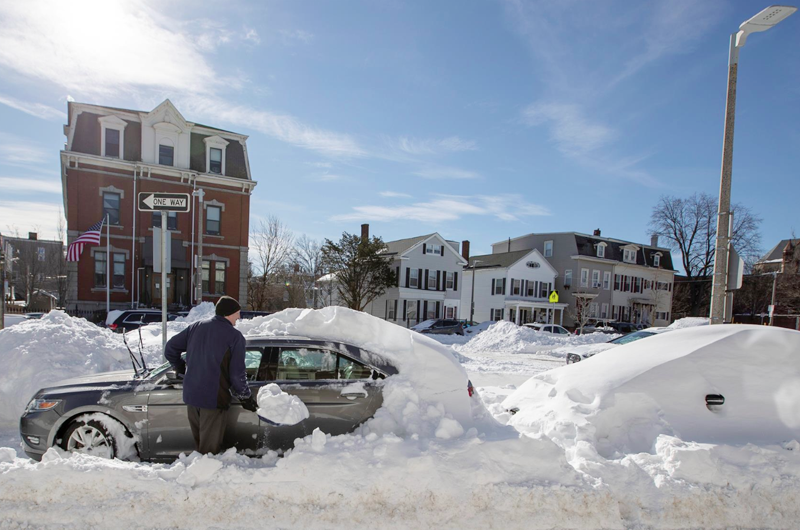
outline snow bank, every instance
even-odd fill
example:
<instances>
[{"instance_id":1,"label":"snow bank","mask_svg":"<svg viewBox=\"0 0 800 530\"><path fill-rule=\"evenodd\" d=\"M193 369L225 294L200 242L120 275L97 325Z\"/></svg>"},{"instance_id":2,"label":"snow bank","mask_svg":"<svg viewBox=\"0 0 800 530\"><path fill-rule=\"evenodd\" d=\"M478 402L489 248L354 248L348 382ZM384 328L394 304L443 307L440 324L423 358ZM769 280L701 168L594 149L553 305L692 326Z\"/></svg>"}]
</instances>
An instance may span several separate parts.
<instances>
[{"instance_id":1,"label":"snow bank","mask_svg":"<svg viewBox=\"0 0 800 530\"><path fill-rule=\"evenodd\" d=\"M304 403L296 396L283 392L277 384L272 383L264 386L259 389L257 398L258 408L256 414L274 424L283 425L295 425L308 418L310 415L308 410Z\"/></svg>"},{"instance_id":2,"label":"snow bank","mask_svg":"<svg viewBox=\"0 0 800 530\"><path fill-rule=\"evenodd\" d=\"M710 319L707 317L685 317L675 321L666 328L671 329L682 329L691 327L704 326L710 324Z\"/></svg>"},{"instance_id":3,"label":"snow bank","mask_svg":"<svg viewBox=\"0 0 800 530\"><path fill-rule=\"evenodd\" d=\"M0 372L0 425L18 424L20 416L36 391L65 379L97 372L129 369L131 366L128 353L119 336L82 318L73 318L61 311L53 310L40 319L27 320L0 332L0 364L3 368Z\"/></svg>"},{"instance_id":4,"label":"snow bank","mask_svg":"<svg viewBox=\"0 0 800 530\"><path fill-rule=\"evenodd\" d=\"M208 302L202 302L191 309L189 313L186 317L180 317L175 320L175 322L181 322L190 324L198 321L212 319L215 315L215 304Z\"/></svg>"},{"instance_id":5,"label":"snow bank","mask_svg":"<svg viewBox=\"0 0 800 530\"><path fill-rule=\"evenodd\" d=\"M487 330L470 339L465 345L460 347L459 351L469 354L474 354L488 352L521 353L532 353L551 349L562 346L571 346L606 342L616 336L599 333L594 333L575 336L576 335L563 336L540 332L506 321L499 321L490 326Z\"/></svg>"},{"instance_id":6,"label":"snow bank","mask_svg":"<svg viewBox=\"0 0 800 530\"><path fill-rule=\"evenodd\" d=\"M505 409L518 408L519 412L510 417L509 423L525 433L544 434L569 450L580 452L588 447L607 459L629 453L654 452L659 435L675 436L686 442L729 444L776 443L800 438L800 349L800 333L790 330L743 325L697 327L665 333L618 347L579 363L534 376L502 403ZM705 402L706 394L722 394L726 404L710 411Z\"/></svg>"},{"instance_id":7,"label":"snow bank","mask_svg":"<svg viewBox=\"0 0 800 530\"><path fill-rule=\"evenodd\" d=\"M288 309L275 314L237 322L237 327L246 337L259 336L290 335L344 342L364 349L378 355L391 362L408 380L421 398L443 405L447 413L463 424L472 422L471 404L467 391L467 375L459 362L453 357L451 349L428 337L364 313L341 307L331 306L319 310L305 309Z\"/></svg>"}]
</instances>

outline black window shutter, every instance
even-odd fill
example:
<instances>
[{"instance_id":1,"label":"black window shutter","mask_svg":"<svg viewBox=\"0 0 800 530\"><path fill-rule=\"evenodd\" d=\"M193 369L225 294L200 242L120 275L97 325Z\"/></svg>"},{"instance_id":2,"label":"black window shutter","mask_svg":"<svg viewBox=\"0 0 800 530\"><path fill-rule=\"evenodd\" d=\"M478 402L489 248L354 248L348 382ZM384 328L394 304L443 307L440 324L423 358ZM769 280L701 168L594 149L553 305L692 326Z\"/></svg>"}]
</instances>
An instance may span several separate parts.
<instances>
[{"instance_id":1,"label":"black window shutter","mask_svg":"<svg viewBox=\"0 0 800 530\"><path fill-rule=\"evenodd\" d=\"M427 244L425 243L423 243L422 248L422 253L425 254L426 254Z\"/></svg>"},{"instance_id":2,"label":"black window shutter","mask_svg":"<svg viewBox=\"0 0 800 530\"><path fill-rule=\"evenodd\" d=\"M418 269L418 289L422 289L423 288L422 283L423 285L423 277L422 272L423 274L423 269Z\"/></svg>"},{"instance_id":3,"label":"black window shutter","mask_svg":"<svg viewBox=\"0 0 800 530\"><path fill-rule=\"evenodd\" d=\"M490 308L489 311L489 320L494 320L494 309Z\"/></svg>"},{"instance_id":4,"label":"black window shutter","mask_svg":"<svg viewBox=\"0 0 800 530\"><path fill-rule=\"evenodd\" d=\"M443 244L440 248L440 254L443 258L445 253L444 251L444 247Z\"/></svg>"},{"instance_id":5,"label":"black window shutter","mask_svg":"<svg viewBox=\"0 0 800 530\"><path fill-rule=\"evenodd\" d=\"M424 289L427 290L428 290L428 281L429 271L430 270L426 269L424 271L425 284Z\"/></svg>"},{"instance_id":6,"label":"black window shutter","mask_svg":"<svg viewBox=\"0 0 800 530\"><path fill-rule=\"evenodd\" d=\"M454 276L453 290L456 291L458 290L458 273L456 272L454 272Z\"/></svg>"},{"instance_id":7,"label":"black window shutter","mask_svg":"<svg viewBox=\"0 0 800 530\"><path fill-rule=\"evenodd\" d=\"M394 303L394 320L397 321L397 315L398 301L396 298L393 303Z\"/></svg>"},{"instance_id":8,"label":"black window shutter","mask_svg":"<svg viewBox=\"0 0 800 530\"><path fill-rule=\"evenodd\" d=\"M420 300L417 300L416 322L418 323L420 322L420 318L421 306Z\"/></svg>"},{"instance_id":9,"label":"black window shutter","mask_svg":"<svg viewBox=\"0 0 800 530\"><path fill-rule=\"evenodd\" d=\"M437 291L444 290L440 287L442 287L441 282L441 271L437 269L436 274L436 289Z\"/></svg>"},{"instance_id":10,"label":"black window shutter","mask_svg":"<svg viewBox=\"0 0 800 530\"><path fill-rule=\"evenodd\" d=\"M436 311L435 317L438 318L440 318L441 303L440 301L436 301L436 307L435 311Z\"/></svg>"},{"instance_id":11,"label":"black window shutter","mask_svg":"<svg viewBox=\"0 0 800 530\"><path fill-rule=\"evenodd\" d=\"M428 306L428 302L427 300L423 302L423 319L421 320L427 320Z\"/></svg>"},{"instance_id":12,"label":"black window shutter","mask_svg":"<svg viewBox=\"0 0 800 530\"><path fill-rule=\"evenodd\" d=\"M512 277L510 280L510 287L511 291L510 294L514 294L513 292L514 280Z\"/></svg>"},{"instance_id":13,"label":"black window shutter","mask_svg":"<svg viewBox=\"0 0 800 530\"><path fill-rule=\"evenodd\" d=\"M405 287L408 288L410 283L410 268L406 268L406 274Z\"/></svg>"},{"instance_id":14,"label":"black window shutter","mask_svg":"<svg viewBox=\"0 0 800 530\"><path fill-rule=\"evenodd\" d=\"M506 295L506 278L503 278L502 287L502 294L505 295Z\"/></svg>"},{"instance_id":15,"label":"black window shutter","mask_svg":"<svg viewBox=\"0 0 800 530\"><path fill-rule=\"evenodd\" d=\"M405 321L407 317L407 300L403 300L403 307L402 320Z\"/></svg>"},{"instance_id":16,"label":"black window shutter","mask_svg":"<svg viewBox=\"0 0 800 530\"><path fill-rule=\"evenodd\" d=\"M389 320L388 319L388 310L389 300L386 300L385 303L385 319Z\"/></svg>"},{"instance_id":17,"label":"black window shutter","mask_svg":"<svg viewBox=\"0 0 800 530\"><path fill-rule=\"evenodd\" d=\"M496 280L494 279L492 279L491 288L491 294L494 295L495 293L495 284ZM473 272L473 277L474 277L474 273ZM474 278L473 279L474 282Z\"/></svg>"},{"instance_id":18,"label":"black window shutter","mask_svg":"<svg viewBox=\"0 0 800 530\"><path fill-rule=\"evenodd\" d=\"M400 268L398 265L396 268L396 277L397 287L400 287Z\"/></svg>"}]
</instances>

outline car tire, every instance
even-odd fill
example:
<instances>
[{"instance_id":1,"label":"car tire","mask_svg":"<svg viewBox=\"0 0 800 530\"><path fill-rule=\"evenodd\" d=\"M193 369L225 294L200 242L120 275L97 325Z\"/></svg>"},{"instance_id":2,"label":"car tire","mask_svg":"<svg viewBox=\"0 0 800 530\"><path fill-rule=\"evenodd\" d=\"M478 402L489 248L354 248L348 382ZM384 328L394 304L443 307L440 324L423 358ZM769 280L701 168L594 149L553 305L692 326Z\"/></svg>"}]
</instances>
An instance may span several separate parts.
<instances>
[{"instance_id":1,"label":"car tire","mask_svg":"<svg viewBox=\"0 0 800 530\"><path fill-rule=\"evenodd\" d=\"M65 451L91 455L111 459L116 458L119 453L119 447L115 438L101 422L95 419L79 418L71 422L61 438L60 446ZM119 423L109 417L106 421Z\"/></svg>"}]
</instances>

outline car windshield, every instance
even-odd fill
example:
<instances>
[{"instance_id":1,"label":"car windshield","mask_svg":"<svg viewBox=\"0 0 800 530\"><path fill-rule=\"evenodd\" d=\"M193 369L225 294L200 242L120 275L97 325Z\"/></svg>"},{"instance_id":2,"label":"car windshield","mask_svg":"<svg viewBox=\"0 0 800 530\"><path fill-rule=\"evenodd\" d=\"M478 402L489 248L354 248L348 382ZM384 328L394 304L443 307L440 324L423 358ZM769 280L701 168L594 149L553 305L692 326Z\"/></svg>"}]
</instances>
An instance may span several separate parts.
<instances>
[{"instance_id":1,"label":"car windshield","mask_svg":"<svg viewBox=\"0 0 800 530\"><path fill-rule=\"evenodd\" d=\"M617 344L621 345L636 341L650 336L655 335L655 333L646 331L638 331L633 333L628 334L610 341L610 343Z\"/></svg>"}]
</instances>

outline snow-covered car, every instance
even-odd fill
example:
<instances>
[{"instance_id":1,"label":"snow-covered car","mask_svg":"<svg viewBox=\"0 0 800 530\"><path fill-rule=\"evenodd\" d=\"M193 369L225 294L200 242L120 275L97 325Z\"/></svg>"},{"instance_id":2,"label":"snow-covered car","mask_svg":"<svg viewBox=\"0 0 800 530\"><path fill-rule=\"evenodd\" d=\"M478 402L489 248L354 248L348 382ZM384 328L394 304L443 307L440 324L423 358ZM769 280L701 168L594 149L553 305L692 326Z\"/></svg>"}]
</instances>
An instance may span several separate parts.
<instances>
[{"instance_id":1,"label":"snow-covered car","mask_svg":"<svg viewBox=\"0 0 800 530\"><path fill-rule=\"evenodd\" d=\"M604 343L594 344L589 344L577 346L567 353L566 360L566 364L573 364L615 347L626 344L670 330L664 327L652 327L646 329L627 334Z\"/></svg>"},{"instance_id":2,"label":"snow-covered car","mask_svg":"<svg viewBox=\"0 0 800 530\"><path fill-rule=\"evenodd\" d=\"M419 330L420 333L429 334L442 334L451 335L453 334L464 335L464 329L461 321L453 319L435 319L437 320L427 321L431 324Z\"/></svg>"},{"instance_id":3,"label":"snow-covered car","mask_svg":"<svg viewBox=\"0 0 800 530\"><path fill-rule=\"evenodd\" d=\"M287 335L246 336L246 367L249 384L254 395L265 385L276 382L285 393L299 397L308 409L309 417L293 426L274 426L246 410L237 401L231 405L224 445L250 455L292 448L295 439L312 434L317 428L330 435L346 434L373 416L383 402L384 380L398 374L413 382L416 372L426 385L417 389L439 398L450 417L461 419L471 416L473 388L460 364L450 355L428 356L425 371L419 359L443 347L429 339L412 341L422 352L409 352L397 345L398 354L412 359L406 368L391 355L383 355L339 340L334 332L329 339ZM47 449L56 445L67 451L83 452L106 457L137 457L150 461L172 461L181 453L190 453L195 447L182 394L181 380L164 364L155 369L137 373L133 370L104 373L60 382L36 392L20 419L20 432L24 450L31 458L40 459ZM372 325L375 336L389 337L388 341L399 342L392 332L410 335L406 330L362 314L339 335L355 335L354 330ZM358 313L340 308L319 311L319 322L307 323L308 329L321 329L325 323L336 322L336 315ZM261 324L268 327L280 318Z\"/></svg>"},{"instance_id":4,"label":"snow-covered car","mask_svg":"<svg viewBox=\"0 0 800 530\"><path fill-rule=\"evenodd\" d=\"M614 348L589 362L559 368L534 376L523 384L501 404L510 414L509 423L522 432L547 436L566 448L585 443L597 448L600 455L611 459L614 455L656 451L655 446L663 436L679 438L684 441L731 444L776 443L800 439L800 332L774 327L730 324L675 330Z\"/></svg>"},{"instance_id":5,"label":"snow-covered car","mask_svg":"<svg viewBox=\"0 0 800 530\"><path fill-rule=\"evenodd\" d=\"M527 323L522 326L536 330L538 332L546 333L556 335L567 336L571 334L567 329L559 325L552 324L532 323Z\"/></svg>"},{"instance_id":6,"label":"snow-covered car","mask_svg":"<svg viewBox=\"0 0 800 530\"><path fill-rule=\"evenodd\" d=\"M160 310L148 309L135 309L131 310L113 310L108 313L106 320L106 327L114 332L123 333L130 331L149 324L157 323L162 321L162 313ZM168 321L173 321L180 315L171 313L167 315Z\"/></svg>"}]
</instances>

